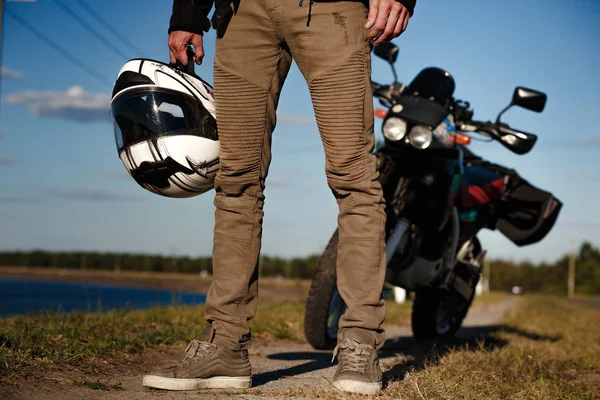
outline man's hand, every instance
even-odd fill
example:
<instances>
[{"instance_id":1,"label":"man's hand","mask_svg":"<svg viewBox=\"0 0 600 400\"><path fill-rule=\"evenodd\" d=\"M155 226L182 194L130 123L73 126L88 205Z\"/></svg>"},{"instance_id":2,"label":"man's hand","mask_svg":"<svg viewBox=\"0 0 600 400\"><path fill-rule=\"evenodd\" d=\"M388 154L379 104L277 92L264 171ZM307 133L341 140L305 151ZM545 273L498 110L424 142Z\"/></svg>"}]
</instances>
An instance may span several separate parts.
<instances>
[{"instance_id":1,"label":"man's hand","mask_svg":"<svg viewBox=\"0 0 600 400\"><path fill-rule=\"evenodd\" d=\"M365 29L370 29L369 39L378 38L372 43L376 46L399 36L407 27L410 16L409 11L402 4L395 0L370 0L370 8Z\"/></svg>"},{"instance_id":2,"label":"man's hand","mask_svg":"<svg viewBox=\"0 0 600 400\"><path fill-rule=\"evenodd\" d=\"M170 55L170 62L175 65L176 60L180 60L183 65L187 65L188 61L187 51L187 45L192 44L195 49L195 53L194 60L198 65L201 64L204 56L203 43L203 38L201 35L189 32L181 31L173 31L169 36L168 42Z\"/></svg>"}]
</instances>

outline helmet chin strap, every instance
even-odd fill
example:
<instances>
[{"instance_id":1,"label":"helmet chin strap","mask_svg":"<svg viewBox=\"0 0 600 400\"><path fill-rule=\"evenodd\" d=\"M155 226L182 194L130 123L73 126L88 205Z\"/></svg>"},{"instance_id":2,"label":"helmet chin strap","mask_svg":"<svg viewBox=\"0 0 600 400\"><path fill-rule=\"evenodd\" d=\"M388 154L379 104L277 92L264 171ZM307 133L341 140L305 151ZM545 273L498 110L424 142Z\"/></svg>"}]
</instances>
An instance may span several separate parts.
<instances>
[{"instance_id":1,"label":"helmet chin strap","mask_svg":"<svg viewBox=\"0 0 600 400\"><path fill-rule=\"evenodd\" d=\"M197 172L182 165L177 162L170 157L163 159L165 160L150 162L144 161L136 168L130 171L133 178L142 188L144 184L153 185L160 189L164 189L170 187L169 178L177 172L182 172L189 175L193 174Z\"/></svg>"},{"instance_id":2,"label":"helmet chin strap","mask_svg":"<svg viewBox=\"0 0 600 400\"><path fill-rule=\"evenodd\" d=\"M193 162L190 158L186 156L186 159L188 163L194 172L202 177L206 179L208 179L208 174L207 176L206 170L211 167L215 167L219 165L219 160L218 158L214 160L197 163Z\"/></svg>"}]
</instances>

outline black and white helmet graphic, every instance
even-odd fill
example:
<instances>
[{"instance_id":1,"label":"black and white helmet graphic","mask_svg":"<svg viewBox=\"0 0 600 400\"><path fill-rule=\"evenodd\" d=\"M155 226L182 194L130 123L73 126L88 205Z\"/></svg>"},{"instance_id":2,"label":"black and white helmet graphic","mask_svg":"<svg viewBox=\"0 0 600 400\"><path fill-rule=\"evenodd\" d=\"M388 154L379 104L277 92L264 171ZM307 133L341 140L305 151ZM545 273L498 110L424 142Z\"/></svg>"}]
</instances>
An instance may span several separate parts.
<instances>
[{"instance_id":1,"label":"black and white helmet graphic","mask_svg":"<svg viewBox=\"0 0 600 400\"><path fill-rule=\"evenodd\" d=\"M145 59L134 59L127 62L119 72L112 94L111 111L118 154L128 172L139 185L154 193L168 197L181 198L196 196L213 188L214 178L219 166L219 145L212 87L193 72L193 61L186 67L170 65L157 61Z\"/></svg>"}]
</instances>

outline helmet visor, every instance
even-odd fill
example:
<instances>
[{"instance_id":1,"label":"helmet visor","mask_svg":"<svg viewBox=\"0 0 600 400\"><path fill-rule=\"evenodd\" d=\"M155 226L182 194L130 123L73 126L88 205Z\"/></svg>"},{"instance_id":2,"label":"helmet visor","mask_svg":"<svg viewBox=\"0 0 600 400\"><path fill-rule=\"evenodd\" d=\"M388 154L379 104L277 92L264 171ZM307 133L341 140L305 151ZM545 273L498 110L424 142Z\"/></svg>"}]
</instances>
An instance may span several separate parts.
<instances>
[{"instance_id":1,"label":"helmet visor","mask_svg":"<svg viewBox=\"0 0 600 400\"><path fill-rule=\"evenodd\" d=\"M128 91L112 101L111 111L114 127L116 144L119 152L131 145L164 136L175 135L194 135L218 141L216 122L208 110L197 100L190 96L166 89L141 88Z\"/></svg>"}]
</instances>

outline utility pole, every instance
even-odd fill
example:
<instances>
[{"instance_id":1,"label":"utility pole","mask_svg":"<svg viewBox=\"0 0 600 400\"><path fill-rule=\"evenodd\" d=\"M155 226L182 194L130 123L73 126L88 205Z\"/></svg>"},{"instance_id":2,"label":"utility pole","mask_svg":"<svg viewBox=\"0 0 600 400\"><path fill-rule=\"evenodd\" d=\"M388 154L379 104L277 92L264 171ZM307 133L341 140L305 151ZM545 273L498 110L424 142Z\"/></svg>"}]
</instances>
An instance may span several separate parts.
<instances>
[{"instance_id":1,"label":"utility pole","mask_svg":"<svg viewBox=\"0 0 600 400\"><path fill-rule=\"evenodd\" d=\"M571 241L569 257L568 274L568 297L570 298L574 297L575 291L575 270L576 266L575 247L573 233L572 231L570 235L570 243Z\"/></svg>"}]
</instances>

